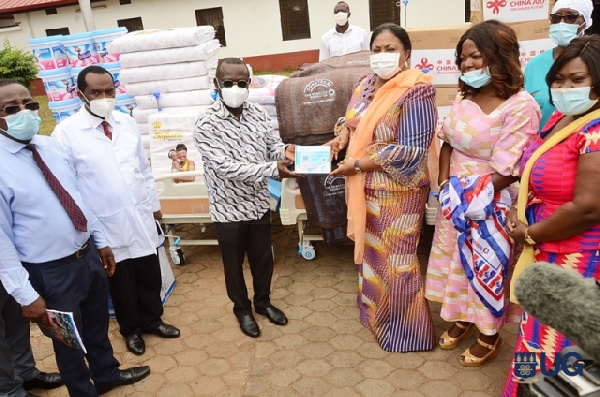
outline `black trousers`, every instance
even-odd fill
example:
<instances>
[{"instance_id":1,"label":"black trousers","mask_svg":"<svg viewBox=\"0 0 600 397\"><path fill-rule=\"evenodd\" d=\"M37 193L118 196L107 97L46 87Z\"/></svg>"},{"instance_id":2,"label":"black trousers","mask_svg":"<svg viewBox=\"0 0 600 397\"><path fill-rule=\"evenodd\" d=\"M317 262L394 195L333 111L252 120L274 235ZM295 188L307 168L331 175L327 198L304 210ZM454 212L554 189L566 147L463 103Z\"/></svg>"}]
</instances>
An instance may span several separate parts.
<instances>
[{"instance_id":1,"label":"black trousers","mask_svg":"<svg viewBox=\"0 0 600 397\"><path fill-rule=\"evenodd\" d=\"M223 260L227 295L234 304L233 313L238 317L252 313L251 302L248 297L248 293L243 274L244 255L247 254L253 280L254 296L253 300L255 308L261 310L270 307L270 288L274 265L271 244L271 230L270 213L268 212L257 220L236 222L214 222Z\"/></svg>"},{"instance_id":2,"label":"black trousers","mask_svg":"<svg viewBox=\"0 0 600 397\"><path fill-rule=\"evenodd\" d=\"M150 327L161 321L163 310L162 302L160 296L162 281L159 259L156 253L148 256L124 260L118 263L114 275L108 279L111 297L116 317L120 327L120 333L124 336L141 333Z\"/></svg>"},{"instance_id":3,"label":"black trousers","mask_svg":"<svg viewBox=\"0 0 600 397\"><path fill-rule=\"evenodd\" d=\"M96 390L90 382L90 377L97 384L107 384L115 382L119 377L119 363L114 356L112 347L108 337L108 289L106 273L93 244L89 252L82 258L69 261L55 261L38 264L23 264L29 273L32 286L45 300L48 309L73 312L75 321L87 352L86 356L81 350L72 348L53 340L56 361L62 378L68 390L70 396L97 396ZM86 358L89 364L89 370L85 362Z\"/></svg>"},{"instance_id":4,"label":"black trousers","mask_svg":"<svg viewBox=\"0 0 600 397\"><path fill-rule=\"evenodd\" d=\"M127 259L118 263L114 275L108 278L108 283L115 313L121 335L125 336L136 334L140 335L151 326L161 321L163 310L162 302L160 298L160 292L162 281L158 259L158 255L154 254L139 258Z\"/></svg>"}]
</instances>

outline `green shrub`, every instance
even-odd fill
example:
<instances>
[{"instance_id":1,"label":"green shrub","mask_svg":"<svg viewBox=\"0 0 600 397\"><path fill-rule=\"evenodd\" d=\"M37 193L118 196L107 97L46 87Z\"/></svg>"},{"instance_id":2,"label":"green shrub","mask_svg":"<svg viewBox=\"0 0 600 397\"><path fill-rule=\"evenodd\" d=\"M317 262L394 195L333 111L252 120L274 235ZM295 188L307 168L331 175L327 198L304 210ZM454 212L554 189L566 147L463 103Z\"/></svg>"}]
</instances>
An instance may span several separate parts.
<instances>
[{"instance_id":1,"label":"green shrub","mask_svg":"<svg viewBox=\"0 0 600 397\"><path fill-rule=\"evenodd\" d=\"M0 78L13 78L28 87L30 86L31 81L37 77L38 69L36 61L32 53L12 46L7 38L4 39L3 47L0 51Z\"/></svg>"}]
</instances>

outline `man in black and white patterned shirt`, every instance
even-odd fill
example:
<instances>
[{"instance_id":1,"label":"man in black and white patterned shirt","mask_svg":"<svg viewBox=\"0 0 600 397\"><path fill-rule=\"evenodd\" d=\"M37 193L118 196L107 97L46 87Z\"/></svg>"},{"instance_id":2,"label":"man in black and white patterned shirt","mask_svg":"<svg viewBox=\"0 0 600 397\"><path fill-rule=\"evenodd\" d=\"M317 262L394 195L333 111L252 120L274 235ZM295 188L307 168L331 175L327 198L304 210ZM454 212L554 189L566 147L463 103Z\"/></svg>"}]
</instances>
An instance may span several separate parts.
<instances>
[{"instance_id":1,"label":"man in black and white patterned shirt","mask_svg":"<svg viewBox=\"0 0 600 397\"><path fill-rule=\"evenodd\" d=\"M210 204L210 215L215 226L224 264L226 288L229 297L234 303L234 311L243 333L256 339L261 333L252 313L252 305L249 299L242 268L246 252L253 278L254 296L253 300L256 313L266 316L273 324L284 325L288 322L285 314L270 303L270 287L273 270L269 197L267 181L271 176L292 177L298 176L286 168L294 157L295 145L285 145L271 127L269 114L259 105L247 102L250 79L249 70L243 61L237 58L225 58L218 65L214 84L219 93L219 99L196 121L195 142L202 157Z\"/></svg>"}]
</instances>

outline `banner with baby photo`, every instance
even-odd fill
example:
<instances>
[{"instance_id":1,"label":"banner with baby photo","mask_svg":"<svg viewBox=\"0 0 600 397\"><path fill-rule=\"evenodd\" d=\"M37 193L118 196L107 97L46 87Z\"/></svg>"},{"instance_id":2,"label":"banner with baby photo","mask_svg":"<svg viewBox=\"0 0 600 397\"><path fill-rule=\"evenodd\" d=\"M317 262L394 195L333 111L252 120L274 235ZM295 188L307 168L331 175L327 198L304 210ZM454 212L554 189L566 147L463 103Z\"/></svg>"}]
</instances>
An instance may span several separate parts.
<instances>
[{"instance_id":1,"label":"banner with baby photo","mask_svg":"<svg viewBox=\"0 0 600 397\"><path fill-rule=\"evenodd\" d=\"M198 113L158 113L149 116L148 120L150 129L150 159L152 171L154 176L183 171L202 171L202 162L201 157L195 145L193 136Z\"/></svg>"}]
</instances>

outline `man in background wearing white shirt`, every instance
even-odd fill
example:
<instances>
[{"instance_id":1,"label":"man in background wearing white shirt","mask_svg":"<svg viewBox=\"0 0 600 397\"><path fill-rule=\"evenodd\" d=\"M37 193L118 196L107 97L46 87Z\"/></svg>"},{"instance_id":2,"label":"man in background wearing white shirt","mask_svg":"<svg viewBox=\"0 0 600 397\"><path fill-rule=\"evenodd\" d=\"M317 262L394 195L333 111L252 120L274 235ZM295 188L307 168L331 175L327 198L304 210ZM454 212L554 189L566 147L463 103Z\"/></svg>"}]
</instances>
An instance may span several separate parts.
<instances>
[{"instance_id":1,"label":"man in background wearing white shirt","mask_svg":"<svg viewBox=\"0 0 600 397\"><path fill-rule=\"evenodd\" d=\"M340 56L361 51L370 50L369 43L369 39L365 31L361 28L357 26L349 24L348 19L351 15L349 5L343 1L339 1L334 8L334 19L336 26L328 31L322 36L319 55L319 62L334 56Z\"/></svg>"},{"instance_id":2,"label":"man in background wearing white shirt","mask_svg":"<svg viewBox=\"0 0 600 397\"><path fill-rule=\"evenodd\" d=\"M79 111L58 124L52 135L60 144L72 163L84 196L103 227L110 247L113 251L117 265L114 276L109 279L109 288L121 334L125 337L128 350L138 355L145 353L145 345L141 333L152 333L164 338L176 338L180 336L179 329L162 321L163 308L160 295L162 281L159 261L157 256L158 236L155 220L161 220L162 216L150 168L136 124L132 117L114 110L115 92L113 76L100 66L90 66L79 72L77 84L79 98L85 103Z\"/></svg>"}]
</instances>

